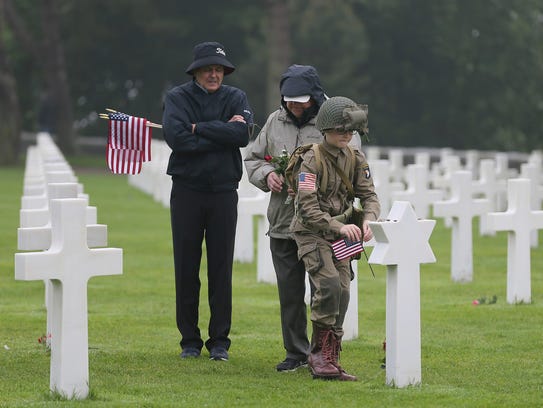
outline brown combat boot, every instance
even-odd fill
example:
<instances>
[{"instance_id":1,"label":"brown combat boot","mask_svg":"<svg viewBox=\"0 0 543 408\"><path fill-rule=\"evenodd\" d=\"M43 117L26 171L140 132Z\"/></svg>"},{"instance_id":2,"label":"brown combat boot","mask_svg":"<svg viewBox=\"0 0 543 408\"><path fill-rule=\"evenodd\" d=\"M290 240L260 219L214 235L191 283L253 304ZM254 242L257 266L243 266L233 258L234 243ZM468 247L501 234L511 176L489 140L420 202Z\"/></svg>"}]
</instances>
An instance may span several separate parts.
<instances>
[{"instance_id":1,"label":"brown combat boot","mask_svg":"<svg viewBox=\"0 0 543 408\"><path fill-rule=\"evenodd\" d=\"M335 337L332 330L320 327L313 323L312 347L311 352L308 358L308 364L314 378L329 379L338 379L341 374L337 367L334 364L334 347Z\"/></svg>"},{"instance_id":2,"label":"brown combat boot","mask_svg":"<svg viewBox=\"0 0 543 408\"><path fill-rule=\"evenodd\" d=\"M349 374L341 367L339 363L339 359L341 348L341 339L342 337L334 333L333 348L334 348L333 352L333 356L334 364L337 368L340 374L337 380L344 381L357 381L357 377Z\"/></svg>"}]
</instances>

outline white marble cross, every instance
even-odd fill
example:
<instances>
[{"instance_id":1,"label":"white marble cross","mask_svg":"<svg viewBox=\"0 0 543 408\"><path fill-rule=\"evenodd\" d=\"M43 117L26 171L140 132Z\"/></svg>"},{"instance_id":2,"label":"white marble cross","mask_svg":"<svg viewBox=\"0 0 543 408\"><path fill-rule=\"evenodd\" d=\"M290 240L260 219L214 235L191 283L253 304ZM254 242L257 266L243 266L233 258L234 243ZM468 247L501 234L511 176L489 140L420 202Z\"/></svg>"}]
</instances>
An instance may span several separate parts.
<instances>
[{"instance_id":1,"label":"white marble cross","mask_svg":"<svg viewBox=\"0 0 543 408\"><path fill-rule=\"evenodd\" d=\"M409 202L395 201L386 221L380 222L373 222L369 224L374 235L376 243L369 259L370 263L387 265L386 314L386 383L400 388L410 385L415 385L421 383L421 343L420 320L420 263L432 263L436 260L428 241L435 225L435 220L418 220Z\"/></svg>"},{"instance_id":2,"label":"white marble cross","mask_svg":"<svg viewBox=\"0 0 543 408\"><path fill-rule=\"evenodd\" d=\"M245 263L251 263L254 259L254 224L252 211L246 211L246 206L252 206L254 201L258 201L262 200L268 203L270 198L266 193L250 183L246 172L243 172L238 189L238 217L236 227L236 237L234 249L234 260ZM242 157L245 155L244 149L242 149ZM267 208L263 214L267 215Z\"/></svg>"},{"instance_id":3,"label":"white marble cross","mask_svg":"<svg viewBox=\"0 0 543 408\"><path fill-rule=\"evenodd\" d=\"M403 182L391 182L390 164L389 160L375 160L377 161L368 162L370 167L375 187L375 191L378 196L381 207L381 213L388 213L392 202L391 197L391 192L402 190L404 187Z\"/></svg>"},{"instance_id":4,"label":"white marble cross","mask_svg":"<svg viewBox=\"0 0 543 408\"><path fill-rule=\"evenodd\" d=\"M343 335L342 340L347 341L352 340L357 338L359 333L358 330L358 261L354 259L351 263L351 267L353 271L354 277L350 284L350 291L349 302L342 328L343 330ZM310 306L311 300L311 290L309 278L306 272L305 279L305 294L304 299L306 304Z\"/></svg>"},{"instance_id":5,"label":"white marble cross","mask_svg":"<svg viewBox=\"0 0 543 408\"><path fill-rule=\"evenodd\" d=\"M479 178L472 183L472 193L476 196L481 195L488 200L490 206L488 211L497 211L505 208L505 198L506 184L504 180L497 180L496 171L496 165L494 160L490 159L482 159L479 164ZM480 235L491 235L491 231L489 231L487 227L486 212L480 215L479 225Z\"/></svg>"},{"instance_id":6,"label":"white marble cross","mask_svg":"<svg viewBox=\"0 0 543 408\"><path fill-rule=\"evenodd\" d=\"M46 199L41 202L42 207L24 208L20 209L20 227L23 228L40 227L48 225L50 221L50 217L49 200L56 198L83 198L87 196L79 193L80 185L73 182L53 182L45 184L44 188L45 192L43 196ZM97 214L97 207L87 206L86 213L87 224L96 224Z\"/></svg>"},{"instance_id":7,"label":"white marble cross","mask_svg":"<svg viewBox=\"0 0 543 408\"><path fill-rule=\"evenodd\" d=\"M415 153L414 164L421 165L425 168L427 172L430 170L430 164L431 160L430 155L428 151L420 151Z\"/></svg>"},{"instance_id":8,"label":"white marble cross","mask_svg":"<svg viewBox=\"0 0 543 408\"><path fill-rule=\"evenodd\" d=\"M503 152L499 152L495 154L496 168L496 174L498 179L506 180L516 177L518 173L516 169L509 168L509 158L507 153Z\"/></svg>"},{"instance_id":9,"label":"white marble cross","mask_svg":"<svg viewBox=\"0 0 543 408\"><path fill-rule=\"evenodd\" d=\"M359 277L358 268L359 263L356 259L350 262L355 277L351 280L350 287L350 291L349 302L343 325L343 340L347 341L352 340L357 338L359 334L359 324L358 313L359 309L358 288L358 275ZM368 265L366 265L366 255L362 254L360 260L367 273L371 273ZM369 241L363 243L363 247L366 249L375 245L375 241L373 238ZM306 288L306 299L309 299L309 285Z\"/></svg>"},{"instance_id":10,"label":"white marble cross","mask_svg":"<svg viewBox=\"0 0 543 408\"><path fill-rule=\"evenodd\" d=\"M51 199L51 222L52 236L50 248L44 252L15 253L15 279L20 280L51 280L53 285L53 312L51 351L50 389L60 393L69 398L84 399L89 395L88 351L87 281L94 276L122 274L122 249L112 248L89 249L87 245L86 212L87 202L83 199Z\"/></svg>"},{"instance_id":11,"label":"white marble cross","mask_svg":"<svg viewBox=\"0 0 543 408\"><path fill-rule=\"evenodd\" d=\"M439 172L433 176L432 183L433 186L439 189L445 190L445 196L448 197L449 196L448 192L450 192L453 175L455 172L461 170L461 164L460 157L456 155L448 155L444 157L437 167Z\"/></svg>"},{"instance_id":12,"label":"white marble cross","mask_svg":"<svg viewBox=\"0 0 543 408\"><path fill-rule=\"evenodd\" d=\"M266 235L269 229L269 223L267 217L267 209L270 197L270 194L258 190L258 194L253 197L248 197L240 198L238 202L238 218L251 220L251 229L245 232L250 236L236 236L236 240L246 240L253 247L253 239L252 222L253 216L257 216L257 281L260 282L276 284L276 276L272 261L268 235ZM240 226L243 224L238 224L237 231Z\"/></svg>"},{"instance_id":13,"label":"white marble cross","mask_svg":"<svg viewBox=\"0 0 543 408\"><path fill-rule=\"evenodd\" d=\"M429 182L428 169L422 165L412 164L407 166L407 189L403 191L397 191L391 192L392 201L408 201L412 204L417 215L421 218L429 218L430 207L433 202L443 199L444 192L441 190L437 190L429 189Z\"/></svg>"},{"instance_id":14,"label":"white marble cross","mask_svg":"<svg viewBox=\"0 0 543 408\"><path fill-rule=\"evenodd\" d=\"M543 187L541 182L543 179L543 175L541 171L541 166L539 166L530 162L521 164L521 171L520 178L525 178L531 180L530 198L531 210L538 210L542 208L543 194ZM532 230L530 240L532 248L537 248L539 244L538 230Z\"/></svg>"},{"instance_id":15,"label":"white marble cross","mask_svg":"<svg viewBox=\"0 0 543 408\"><path fill-rule=\"evenodd\" d=\"M433 213L435 217L452 217L451 261L451 277L453 281L462 282L470 282L473 278L473 246L472 219L474 216L483 214L489 212L490 204L487 199L472 199L472 174L468 171L457 171L451 174L451 198L445 201L435 202Z\"/></svg>"},{"instance_id":16,"label":"white marble cross","mask_svg":"<svg viewBox=\"0 0 543 408\"><path fill-rule=\"evenodd\" d=\"M465 153L465 161L464 170L471 171L475 178L479 177L478 176L478 170L480 153L476 150L467 150Z\"/></svg>"},{"instance_id":17,"label":"white marble cross","mask_svg":"<svg viewBox=\"0 0 543 408\"><path fill-rule=\"evenodd\" d=\"M403 182L404 180L403 150L399 149L390 149L388 153L388 160L390 164L389 175L390 173L390 178L392 182Z\"/></svg>"},{"instance_id":18,"label":"white marble cross","mask_svg":"<svg viewBox=\"0 0 543 408\"><path fill-rule=\"evenodd\" d=\"M530 207L530 179L509 179L508 184L508 208L505 212L488 214L488 221L489 227L497 231L508 231L507 278L507 302L511 304L522 303L531 303L531 284L530 235L533 230L543 229L543 211L532 211Z\"/></svg>"},{"instance_id":19,"label":"white marble cross","mask_svg":"<svg viewBox=\"0 0 543 408\"><path fill-rule=\"evenodd\" d=\"M74 198L78 197L79 184L75 183L51 183L47 185L47 195L48 199L45 214L47 221L44 225L33 227L22 227L18 228L17 233L18 242L17 249L27 251L46 250L50 248L52 240L51 221L51 216L49 208L49 201L53 199ZM87 246L91 248L107 246L107 225L103 225L94 223L89 223L89 207L87 207ZM49 280L45 280L45 301L47 312L47 334L51 334L53 317L52 316L53 311L52 300L52 284Z\"/></svg>"}]
</instances>

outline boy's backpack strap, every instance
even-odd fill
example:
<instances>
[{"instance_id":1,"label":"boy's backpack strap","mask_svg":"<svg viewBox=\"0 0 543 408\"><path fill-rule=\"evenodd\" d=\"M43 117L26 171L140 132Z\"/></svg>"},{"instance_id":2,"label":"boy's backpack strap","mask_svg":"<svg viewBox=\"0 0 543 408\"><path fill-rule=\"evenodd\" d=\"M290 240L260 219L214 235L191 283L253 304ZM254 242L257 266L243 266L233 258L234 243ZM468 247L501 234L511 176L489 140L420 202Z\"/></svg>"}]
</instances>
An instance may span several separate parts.
<instances>
[{"instance_id":1,"label":"boy's backpack strap","mask_svg":"<svg viewBox=\"0 0 543 408\"><path fill-rule=\"evenodd\" d=\"M323 166L320 148L319 149L320 144L314 143L312 147L314 154L317 167L317 172L321 175L319 183L320 183L319 190L321 194L325 194L328 181L328 174L327 167Z\"/></svg>"},{"instance_id":2,"label":"boy's backpack strap","mask_svg":"<svg viewBox=\"0 0 543 408\"><path fill-rule=\"evenodd\" d=\"M351 197L351 199L354 198L354 190L352 181L351 181L354 176L355 165L356 163L356 159L354 151L351 146L348 146L349 150L351 154L348 156L348 160L351 160L347 167L349 168L350 174L346 175L344 171L335 163L335 158L320 145L317 150L321 150L323 155L327 156L335 169L337 173L346 187ZM326 168L326 165L321 167Z\"/></svg>"}]
</instances>

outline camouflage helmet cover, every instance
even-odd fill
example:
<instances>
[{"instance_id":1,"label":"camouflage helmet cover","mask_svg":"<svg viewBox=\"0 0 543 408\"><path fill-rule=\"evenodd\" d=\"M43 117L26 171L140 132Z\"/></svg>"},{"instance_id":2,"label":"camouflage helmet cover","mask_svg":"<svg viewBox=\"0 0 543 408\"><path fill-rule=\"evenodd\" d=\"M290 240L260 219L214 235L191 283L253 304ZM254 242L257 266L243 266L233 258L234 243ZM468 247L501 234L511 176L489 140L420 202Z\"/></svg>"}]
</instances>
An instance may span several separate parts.
<instances>
[{"instance_id":1,"label":"camouflage helmet cover","mask_svg":"<svg viewBox=\"0 0 543 408\"><path fill-rule=\"evenodd\" d=\"M316 126L321 132L332 129L343 130L355 130L365 134L369 133L367 126L368 122L367 116L368 110L367 105L360 105L346 97L336 96L328 99L323 103L316 117Z\"/></svg>"}]
</instances>

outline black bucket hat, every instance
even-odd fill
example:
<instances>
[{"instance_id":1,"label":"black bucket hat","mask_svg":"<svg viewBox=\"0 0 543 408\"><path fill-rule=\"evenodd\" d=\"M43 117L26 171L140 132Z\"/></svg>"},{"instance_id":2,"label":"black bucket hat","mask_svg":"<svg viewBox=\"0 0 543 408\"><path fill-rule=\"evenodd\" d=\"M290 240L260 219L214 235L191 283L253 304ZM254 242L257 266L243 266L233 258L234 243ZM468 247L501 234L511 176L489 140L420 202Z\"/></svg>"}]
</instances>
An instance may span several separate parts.
<instances>
[{"instance_id":1,"label":"black bucket hat","mask_svg":"<svg viewBox=\"0 0 543 408\"><path fill-rule=\"evenodd\" d=\"M224 76L232 73L235 69L234 65L226 59L226 51L223 45L217 42L203 42L195 46L193 51L194 57L193 61L186 70L186 74L192 75L197 68L209 65L222 65L224 68Z\"/></svg>"}]
</instances>

